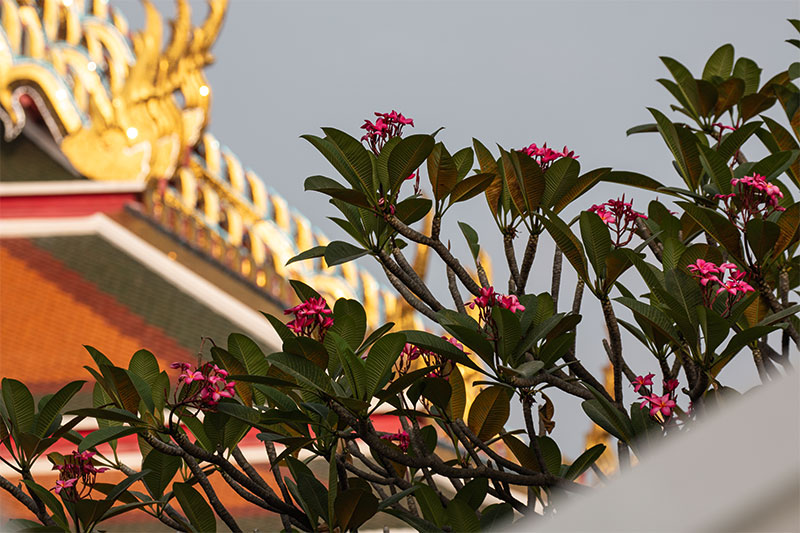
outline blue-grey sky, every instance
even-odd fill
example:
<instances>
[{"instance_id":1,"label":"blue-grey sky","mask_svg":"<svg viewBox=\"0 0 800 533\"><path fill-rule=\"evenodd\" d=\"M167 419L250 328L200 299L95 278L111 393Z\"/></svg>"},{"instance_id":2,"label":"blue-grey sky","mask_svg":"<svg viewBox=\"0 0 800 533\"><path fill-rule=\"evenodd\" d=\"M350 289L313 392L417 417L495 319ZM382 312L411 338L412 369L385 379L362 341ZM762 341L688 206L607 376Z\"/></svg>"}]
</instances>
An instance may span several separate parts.
<instances>
[{"instance_id":1,"label":"blue-grey sky","mask_svg":"<svg viewBox=\"0 0 800 533\"><path fill-rule=\"evenodd\" d=\"M213 52L218 62L207 70L213 96L210 131L292 204L332 238L345 238L325 217L337 214L322 195L302 192L305 177L320 174L336 177L324 158L298 136L329 125L361 136L360 124L374 112L395 109L415 119L415 132L430 132L444 125L439 137L452 153L478 139L491 147L519 148L534 142L560 148L566 144L580 155L582 170L605 166L645 173L669 185L680 185L667 149L656 134L625 137L627 127L651 121L647 105L667 111L672 99L654 79L670 75L657 57L666 55L683 62L698 78L707 58L720 44L734 43L736 55L753 58L763 69L762 82L798 59L797 50L783 41L796 35L786 18L800 18L800 4L794 0L718 1L401 1L363 1L231 0L223 30ZM478 230L499 274L503 269L501 243L484 201L476 199L451 212L444 231L452 236L455 250L467 258L455 220L467 221ZM586 317L579 331L578 354L589 368L598 370L607 362L600 341L604 334L598 303L587 296L581 309ZM589 423L580 413L579 403L555 392L557 423L555 434L565 452L575 458ZM653 195L602 185L578 202L580 209L625 192L643 212ZM527 290L539 293L549 287L552 244L542 243ZM744 352L722 376L742 391L757 382L753 363ZM642 375L658 368L633 338L625 338L625 355ZM142 10L137 0L117 1L134 28L142 26ZM562 307L571 299L574 276L566 274L562 288ZM192 0L195 21L205 16L204 2ZM171 1L154 2L166 16L175 12ZM441 270L431 271L433 285L445 286ZM771 114L786 120L778 107ZM636 400L631 388L627 399Z\"/></svg>"}]
</instances>

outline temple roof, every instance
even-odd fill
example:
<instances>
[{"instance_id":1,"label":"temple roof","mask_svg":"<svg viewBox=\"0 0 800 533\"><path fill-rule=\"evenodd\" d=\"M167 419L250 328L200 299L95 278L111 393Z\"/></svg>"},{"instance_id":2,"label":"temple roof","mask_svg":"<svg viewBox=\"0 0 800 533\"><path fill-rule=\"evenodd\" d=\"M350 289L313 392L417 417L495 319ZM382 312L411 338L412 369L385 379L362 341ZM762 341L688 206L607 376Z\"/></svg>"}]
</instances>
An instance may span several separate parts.
<instances>
[{"instance_id":1,"label":"temple roof","mask_svg":"<svg viewBox=\"0 0 800 533\"><path fill-rule=\"evenodd\" d=\"M176 0L177 11L166 46L162 46L163 18L148 0L142 0L147 20L144 29L132 33L123 15L105 0L1 0L0 7L0 116L4 137L3 153L12 155L0 169L0 181L62 180L75 173L81 179L145 184L135 211L181 242L276 301L293 302L287 279L299 279L313 286L331 301L344 296L362 301L372 326L391 320L403 327L419 325L412 311L390 290L384 290L371 274L351 263L328 269L321 258L285 265L291 257L309 248L329 242L327 238L207 131L212 91L202 69L213 61L210 50L220 31L228 0L208 0L208 13L202 25L192 26L188 0ZM36 157L44 149L51 157ZM48 140L38 131L46 128Z\"/></svg>"}]
</instances>

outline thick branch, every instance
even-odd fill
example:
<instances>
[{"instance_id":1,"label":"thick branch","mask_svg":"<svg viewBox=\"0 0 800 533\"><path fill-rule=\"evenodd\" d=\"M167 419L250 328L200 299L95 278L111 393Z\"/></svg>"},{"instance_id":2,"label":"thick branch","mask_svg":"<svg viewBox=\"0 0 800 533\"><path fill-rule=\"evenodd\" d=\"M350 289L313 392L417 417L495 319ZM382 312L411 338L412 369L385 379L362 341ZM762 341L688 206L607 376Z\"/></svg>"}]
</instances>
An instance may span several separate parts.
<instances>
[{"instance_id":1,"label":"thick branch","mask_svg":"<svg viewBox=\"0 0 800 533\"><path fill-rule=\"evenodd\" d=\"M510 233L506 233L503 237L504 248L506 259L509 269L511 282L512 280L514 284L514 293L518 293L521 294L521 288L523 284L520 275L513 243L513 235Z\"/></svg>"},{"instance_id":2,"label":"thick branch","mask_svg":"<svg viewBox=\"0 0 800 533\"><path fill-rule=\"evenodd\" d=\"M405 237L413 241L427 246L433 249L439 256L454 272L465 287L476 296L480 296L479 287L460 263L440 240L429 237L409 227L393 215L387 215L386 220L395 230Z\"/></svg>"},{"instance_id":3,"label":"thick branch","mask_svg":"<svg viewBox=\"0 0 800 533\"><path fill-rule=\"evenodd\" d=\"M189 455L185 453L184 460L205 493L213 509L223 522L230 528L233 533L242 533L242 531L232 516L219 499L207 477L200 467L195 459Z\"/></svg>"},{"instance_id":4,"label":"thick branch","mask_svg":"<svg viewBox=\"0 0 800 533\"><path fill-rule=\"evenodd\" d=\"M0 487L8 492L16 499L28 508L37 518L43 524L49 526L56 526L55 522L51 519L46 510L39 509L32 497L27 494L19 487L10 482L9 480L2 476L0 476Z\"/></svg>"},{"instance_id":5,"label":"thick branch","mask_svg":"<svg viewBox=\"0 0 800 533\"><path fill-rule=\"evenodd\" d=\"M551 289L551 294L554 304L554 308L557 313L558 309L558 303L563 265L563 254L556 243L555 248L553 263Z\"/></svg>"},{"instance_id":6,"label":"thick branch","mask_svg":"<svg viewBox=\"0 0 800 533\"><path fill-rule=\"evenodd\" d=\"M518 295L524 294L525 288L536 253L537 250L539 237L540 233L534 232L529 235L520 269L520 274L521 286L517 286Z\"/></svg>"},{"instance_id":7,"label":"thick branch","mask_svg":"<svg viewBox=\"0 0 800 533\"><path fill-rule=\"evenodd\" d=\"M432 294L424 282L413 268L408 262L400 249L396 247L392 249L392 254L401 271L406 274L411 283L409 287L435 311L440 310L444 308Z\"/></svg>"},{"instance_id":8,"label":"thick branch","mask_svg":"<svg viewBox=\"0 0 800 533\"><path fill-rule=\"evenodd\" d=\"M436 321L436 314L418 298L382 263L387 278L395 289L399 292L404 299L411 307L432 320Z\"/></svg>"}]
</instances>

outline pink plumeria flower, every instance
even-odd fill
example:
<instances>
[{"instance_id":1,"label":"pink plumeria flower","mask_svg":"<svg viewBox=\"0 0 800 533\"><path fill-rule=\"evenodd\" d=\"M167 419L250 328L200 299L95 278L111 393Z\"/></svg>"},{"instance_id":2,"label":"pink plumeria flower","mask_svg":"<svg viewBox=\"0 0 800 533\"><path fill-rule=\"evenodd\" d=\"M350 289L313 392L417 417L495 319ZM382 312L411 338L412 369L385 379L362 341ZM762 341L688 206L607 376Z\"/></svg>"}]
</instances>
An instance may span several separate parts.
<instances>
[{"instance_id":1,"label":"pink plumeria flower","mask_svg":"<svg viewBox=\"0 0 800 533\"><path fill-rule=\"evenodd\" d=\"M631 382L634 386L634 392L638 392L642 386L652 386L653 384L652 378L656 375L652 373L650 373L645 376L638 376Z\"/></svg>"},{"instance_id":2,"label":"pink plumeria flower","mask_svg":"<svg viewBox=\"0 0 800 533\"><path fill-rule=\"evenodd\" d=\"M665 391L669 393L670 393L675 390L676 390L679 385L679 381L676 379L671 379L666 381L665 381L663 385Z\"/></svg>"},{"instance_id":3,"label":"pink plumeria flower","mask_svg":"<svg viewBox=\"0 0 800 533\"><path fill-rule=\"evenodd\" d=\"M55 486L50 490L54 490L56 494L60 494L62 490L74 487L79 478L72 478L67 480L57 480Z\"/></svg>"},{"instance_id":4,"label":"pink plumeria flower","mask_svg":"<svg viewBox=\"0 0 800 533\"><path fill-rule=\"evenodd\" d=\"M670 394L666 394L660 397L654 394L654 395L647 397L643 397L644 400L650 403L650 415L654 416L660 412L664 417L670 417L672 413L672 409L676 406L676 402L670 398ZM642 408L644 408L644 404L642 404Z\"/></svg>"}]
</instances>

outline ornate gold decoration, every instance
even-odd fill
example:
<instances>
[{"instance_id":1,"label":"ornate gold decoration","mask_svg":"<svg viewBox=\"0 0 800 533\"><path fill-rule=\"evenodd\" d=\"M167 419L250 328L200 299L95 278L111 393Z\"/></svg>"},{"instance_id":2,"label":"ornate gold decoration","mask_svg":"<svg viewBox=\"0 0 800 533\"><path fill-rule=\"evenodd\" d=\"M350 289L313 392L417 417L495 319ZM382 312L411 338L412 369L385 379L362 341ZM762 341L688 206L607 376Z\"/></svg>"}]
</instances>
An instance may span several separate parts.
<instances>
[{"instance_id":1,"label":"ornate gold decoration","mask_svg":"<svg viewBox=\"0 0 800 533\"><path fill-rule=\"evenodd\" d=\"M173 176L183 154L195 145L209 119L210 90L202 69L213 60L209 51L219 33L228 0L208 0L209 13L202 26L192 27L188 0L177 0L177 17L172 23L171 40L162 51L162 17L148 0L142 0L146 15L146 28L128 38L127 24L120 14L112 11L105 0L40 0L30 5L13 0L0 0L2 28L0 32L0 118L4 123L6 141L15 138L24 126L26 117L19 98L28 94L43 116L54 138L75 168L90 179L131 181ZM175 97L180 93L183 104Z\"/></svg>"}]
</instances>

